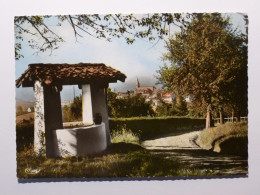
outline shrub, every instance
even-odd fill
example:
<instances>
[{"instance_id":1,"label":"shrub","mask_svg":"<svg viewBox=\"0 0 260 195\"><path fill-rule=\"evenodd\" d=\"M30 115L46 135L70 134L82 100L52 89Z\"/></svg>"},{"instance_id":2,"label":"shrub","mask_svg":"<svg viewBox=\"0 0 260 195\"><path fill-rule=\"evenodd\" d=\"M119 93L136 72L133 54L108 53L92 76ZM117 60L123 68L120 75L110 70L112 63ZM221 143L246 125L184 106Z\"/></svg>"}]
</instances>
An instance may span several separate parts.
<instances>
[{"instance_id":1,"label":"shrub","mask_svg":"<svg viewBox=\"0 0 260 195\"><path fill-rule=\"evenodd\" d=\"M34 138L34 125L33 121L23 121L23 123L17 124L16 127L16 137L17 151L20 151L24 149L24 147L28 147L33 144Z\"/></svg>"},{"instance_id":2,"label":"shrub","mask_svg":"<svg viewBox=\"0 0 260 195\"><path fill-rule=\"evenodd\" d=\"M125 125L121 130L115 131L111 134L111 142L114 143L124 142L127 143L132 143L139 144L139 137L135 134L129 129L125 128L127 127Z\"/></svg>"}]
</instances>

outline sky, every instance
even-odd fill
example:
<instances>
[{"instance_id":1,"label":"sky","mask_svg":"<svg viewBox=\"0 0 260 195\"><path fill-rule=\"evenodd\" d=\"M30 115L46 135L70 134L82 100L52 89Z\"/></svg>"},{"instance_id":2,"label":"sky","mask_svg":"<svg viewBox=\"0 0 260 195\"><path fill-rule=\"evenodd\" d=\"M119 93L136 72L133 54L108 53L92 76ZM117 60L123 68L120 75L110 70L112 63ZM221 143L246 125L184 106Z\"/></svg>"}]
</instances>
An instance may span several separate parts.
<instances>
[{"instance_id":1,"label":"sky","mask_svg":"<svg viewBox=\"0 0 260 195\"><path fill-rule=\"evenodd\" d=\"M64 23L61 27L57 27L50 23L50 27L62 37L66 41L60 44L60 49L52 51L52 54L48 51L41 53L35 54L35 51L25 44L22 44L22 54L25 56L16 61L15 68L16 70L15 75L16 79L28 68L28 64L35 63L77 63L81 62L88 63L103 63L117 69L125 74L128 77L124 83L120 82L109 84L109 87L113 90L120 91L133 90L135 87L135 83L138 76L141 85L155 85L157 80L155 76L157 75L156 71L159 70L163 63L161 59L162 55L166 51L164 47L165 44L163 40L156 42L151 42L142 39L138 39L132 44L127 44L123 38L119 39L115 38L110 42L102 40L83 34L83 38L78 37L77 42L74 36L73 30L68 23ZM33 88L21 88L16 89L16 101L34 101ZM241 14L229 14L231 17L231 22L235 28L236 26L244 32L244 22ZM73 100L73 86L64 86L61 95L61 100ZM75 85L76 95L80 95L81 91ZM171 35L178 29L172 29ZM31 37L25 36L25 41ZM161 86L157 86L158 89Z\"/></svg>"}]
</instances>

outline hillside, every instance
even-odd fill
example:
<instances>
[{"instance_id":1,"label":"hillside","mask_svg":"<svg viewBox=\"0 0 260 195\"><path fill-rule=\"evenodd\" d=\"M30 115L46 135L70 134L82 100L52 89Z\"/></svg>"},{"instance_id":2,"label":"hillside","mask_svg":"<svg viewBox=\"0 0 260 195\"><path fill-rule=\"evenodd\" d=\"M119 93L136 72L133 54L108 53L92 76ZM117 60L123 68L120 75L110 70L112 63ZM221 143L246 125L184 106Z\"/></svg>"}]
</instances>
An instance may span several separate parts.
<instances>
[{"instance_id":1,"label":"hillside","mask_svg":"<svg viewBox=\"0 0 260 195\"><path fill-rule=\"evenodd\" d=\"M22 106L22 107L24 111L28 108L30 107L34 107L34 102L16 102L16 107L21 106Z\"/></svg>"},{"instance_id":2,"label":"hillside","mask_svg":"<svg viewBox=\"0 0 260 195\"><path fill-rule=\"evenodd\" d=\"M21 115L17 116L16 119L16 124L18 124L22 122L23 120L27 120L34 119L34 112L30 112L32 113L28 113Z\"/></svg>"}]
</instances>

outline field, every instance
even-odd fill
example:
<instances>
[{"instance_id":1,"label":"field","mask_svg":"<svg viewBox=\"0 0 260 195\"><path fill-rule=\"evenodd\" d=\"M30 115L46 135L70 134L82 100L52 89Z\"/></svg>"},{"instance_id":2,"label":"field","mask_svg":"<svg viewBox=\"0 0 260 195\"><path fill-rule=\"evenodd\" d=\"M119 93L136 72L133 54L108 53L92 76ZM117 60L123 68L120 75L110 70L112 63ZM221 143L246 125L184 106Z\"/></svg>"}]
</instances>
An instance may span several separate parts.
<instances>
[{"instance_id":1,"label":"field","mask_svg":"<svg viewBox=\"0 0 260 195\"><path fill-rule=\"evenodd\" d=\"M25 120L30 121L28 120L33 120L34 118L34 112L30 112L32 113L29 113L17 116L16 118L16 122L17 124L21 123Z\"/></svg>"}]
</instances>

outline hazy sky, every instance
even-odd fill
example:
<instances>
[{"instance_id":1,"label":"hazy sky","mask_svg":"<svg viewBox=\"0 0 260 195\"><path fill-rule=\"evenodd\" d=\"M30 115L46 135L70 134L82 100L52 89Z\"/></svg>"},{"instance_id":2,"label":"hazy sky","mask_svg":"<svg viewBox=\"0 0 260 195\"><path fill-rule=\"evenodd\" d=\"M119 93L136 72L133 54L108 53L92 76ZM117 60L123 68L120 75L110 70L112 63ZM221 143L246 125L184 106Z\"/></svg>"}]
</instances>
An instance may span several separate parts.
<instances>
[{"instance_id":1,"label":"hazy sky","mask_svg":"<svg viewBox=\"0 0 260 195\"><path fill-rule=\"evenodd\" d=\"M66 22L61 28L59 27L51 26L51 28L58 32L66 42L60 44L60 48L56 50L50 55L49 51L35 55L33 50L25 44L22 45L22 53L24 57L16 61L16 79L28 68L28 64L33 63L77 63L81 62L88 63L103 63L117 69L126 74L127 78L125 83L119 82L108 85L113 89L120 91L132 90L135 86L135 82L137 77L142 85L155 85L156 81L155 75L157 70L163 65L163 62L159 59L165 51L163 39L156 44L144 40L138 39L131 45L127 44L123 38L119 39L115 38L110 42L97 39L82 33L83 38L78 38L77 43L74 36L73 30ZM33 88L23 88L21 87L16 90L16 97L17 101L34 101ZM234 26L244 30L244 23L242 15L238 14L231 14L232 22ZM73 99L73 86L67 86L62 89L61 96L63 100ZM82 92L76 87L75 86L77 96ZM26 41L29 37L25 37Z\"/></svg>"}]
</instances>

